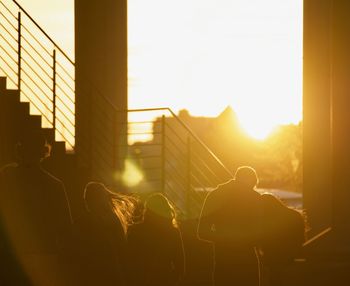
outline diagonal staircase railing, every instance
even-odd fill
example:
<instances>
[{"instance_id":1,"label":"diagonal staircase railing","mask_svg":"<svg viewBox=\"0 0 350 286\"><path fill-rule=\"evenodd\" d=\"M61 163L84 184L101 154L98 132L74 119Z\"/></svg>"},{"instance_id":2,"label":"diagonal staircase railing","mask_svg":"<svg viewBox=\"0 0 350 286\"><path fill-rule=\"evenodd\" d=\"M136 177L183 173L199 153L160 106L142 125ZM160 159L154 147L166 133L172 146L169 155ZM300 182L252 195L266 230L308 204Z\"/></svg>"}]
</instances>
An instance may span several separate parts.
<instances>
[{"instance_id":1,"label":"diagonal staircase railing","mask_svg":"<svg viewBox=\"0 0 350 286\"><path fill-rule=\"evenodd\" d=\"M68 150L73 150L75 145L75 64L67 55L49 36L25 10L21 6L16 0L2 0L0 3L0 72L7 77L10 83L10 87L19 90L21 101L28 101L30 104L30 113L42 116L42 126L46 128L53 128L55 131L55 139L58 141L64 141Z\"/></svg>"},{"instance_id":2,"label":"diagonal staircase railing","mask_svg":"<svg viewBox=\"0 0 350 286\"><path fill-rule=\"evenodd\" d=\"M120 122L127 127L119 129L126 132L120 136L125 136L127 140L121 139L120 142L127 142L126 146L120 146L120 160L124 160L126 171L132 178L139 177L139 181L128 182L128 175L125 179L126 184L130 183L129 191L137 193L147 193L157 191L165 193L175 204L180 213L187 218L198 218L206 194L218 185L232 178L232 174L198 136L169 108L154 108L148 109L128 110L127 122Z\"/></svg>"}]
</instances>

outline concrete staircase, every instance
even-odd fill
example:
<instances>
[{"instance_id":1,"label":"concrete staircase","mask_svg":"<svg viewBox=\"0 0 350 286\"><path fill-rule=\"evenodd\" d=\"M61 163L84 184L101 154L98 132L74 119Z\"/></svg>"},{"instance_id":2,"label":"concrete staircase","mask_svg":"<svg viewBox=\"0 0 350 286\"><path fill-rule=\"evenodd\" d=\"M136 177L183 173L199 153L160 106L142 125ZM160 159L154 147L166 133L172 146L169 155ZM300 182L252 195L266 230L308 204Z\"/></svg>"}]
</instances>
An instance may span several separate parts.
<instances>
[{"instance_id":1,"label":"concrete staircase","mask_svg":"<svg viewBox=\"0 0 350 286\"><path fill-rule=\"evenodd\" d=\"M32 129L41 130L46 138L47 141L52 147L51 151L53 156L66 156L66 151L65 142L55 140L55 131L51 128L42 128L42 119L40 115L30 115L29 102L20 102L20 94L18 90L8 89L6 87L6 77L0 77L0 145L0 166L15 161L15 146L24 131Z\"/></svg>"}]
</instances>

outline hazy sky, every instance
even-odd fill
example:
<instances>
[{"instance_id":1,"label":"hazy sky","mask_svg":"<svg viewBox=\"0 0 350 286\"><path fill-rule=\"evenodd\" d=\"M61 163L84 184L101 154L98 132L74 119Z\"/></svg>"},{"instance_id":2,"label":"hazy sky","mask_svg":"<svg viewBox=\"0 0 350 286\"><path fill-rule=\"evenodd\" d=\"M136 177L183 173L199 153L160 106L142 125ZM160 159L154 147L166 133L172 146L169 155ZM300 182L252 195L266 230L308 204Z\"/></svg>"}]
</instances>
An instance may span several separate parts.
<instances>
[{"instance_id":1,"label":"hazy sky","mask_svg":"<svg viewBox=\"0 0 350 286\"><path fill-rule=\"evenodd\" d=\"M227 105L231 105L236 112L243 126L252 134L262 135L277 124L296 123L302 118L302 0L137 0L129 0L129 108L160 107L169 106L176 111L182 108L188 108L193 115L207 115L214 116L220 113ZM74 0L18 0L70 55L74 58Z\"/></svg>"}]
</instances>

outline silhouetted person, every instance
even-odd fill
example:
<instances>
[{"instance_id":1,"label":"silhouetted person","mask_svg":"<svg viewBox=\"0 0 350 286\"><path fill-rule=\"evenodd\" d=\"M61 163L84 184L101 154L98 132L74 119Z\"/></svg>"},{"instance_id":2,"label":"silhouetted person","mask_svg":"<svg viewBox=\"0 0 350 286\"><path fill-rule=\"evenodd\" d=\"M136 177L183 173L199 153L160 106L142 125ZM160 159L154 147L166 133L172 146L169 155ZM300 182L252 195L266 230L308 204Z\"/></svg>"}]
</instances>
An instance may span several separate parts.
<instances>
[{"instance_id":1,"label":"silhouetted person","mask_svg":"<svg viewBox=\"0 0 350 286\"><path fill-rule=\"evenodd\" d=\"M75 223L76 248L78 260L77 285L126 285L127 266L126 263L126 232L133 210L133 203L131 199L123 195L115 193L106 188L102 183L94 182L89 182L84 190L85 212Z\"/></svg>"},{"instance_id":2,"label":"silhouetted person","mask_svg":"<svg viewBox=\"0 0 350 286\"><path fill-rule=\"evenodd\" d=\"M4 167L0 173L0 214L2 234L2 244L8 248L2 250L0 271L2 271L0 278L0 285L64 285L64 266L61 259L71 230L71 219L69 206L63 183L41 168L40 163L41 159L45 157L48 151L45 139L39 131L28 131L20 141L17 147L18 162ZM27 276L27 281L24 280L23 276Z\"/></svg>"},{"instance_id":3,"label":"silhouetted person","mask_svg":"<svg viewBox=\"0 0 350 286\"><path fill-rule=\"evenodd\" d=\"M288 265L292 263L295 257L297 257L300 252L305 239L305 221L302 213L294 209L289 208L280 200L271 194L264 194L261 196L263 205L263 233L261 247L263 254L263 263L270 285L282 286L283 276L283 272Z\"/></svg>"},{"instance_id":4,"label":"silhouetted person","mask_svg":"<svg viewBox=\"0 0 350 286\"><path fill-rule=\"evenodd\" d=\"M135 286L167 286L178 285L184 274L184 255L183 244L180 232L176 225L174 209L166 197L161 194L153 194L146 200L142 223L132 225L128 232L129 259L132 270L130 277L130 285Z\"/></svg>"},{"instance_id":5,"label":"silhouetted person","mask_svg":"<svg viewBox=\"0 0 350 286\"><path fill-rule=\"evenodd\" d=\"M229 285L250 286L259 285L259 261L256 248L258 246L261 234L261 223L262 209L260 195L254 189L258 182L257 174L253 168L244 166L237 169L235 179L219 186L208 195L205 201L201 215L198 231L199 238L213 243L215 251L215 260L214 281L216 286Z\"/></svg>"}]
</instances>

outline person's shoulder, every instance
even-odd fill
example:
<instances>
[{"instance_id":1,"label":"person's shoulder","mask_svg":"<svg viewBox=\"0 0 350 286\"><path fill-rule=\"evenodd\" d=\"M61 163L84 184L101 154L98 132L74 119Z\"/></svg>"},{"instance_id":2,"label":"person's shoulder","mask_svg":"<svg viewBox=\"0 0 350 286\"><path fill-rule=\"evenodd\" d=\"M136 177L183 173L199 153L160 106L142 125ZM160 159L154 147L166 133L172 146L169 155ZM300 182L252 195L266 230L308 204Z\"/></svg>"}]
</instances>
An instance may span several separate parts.
<instances>
[{"instance_id":1,"label":"person's shoulder","mask_svg":"<svg viewBox=\"0 0 350 286\"><path fill-rule=\"evenodd\" d=\"M63 188L64 188L64 186L63 181L56 177L52 174L46 170L42 168L40 168L40 170L41 174L46 181L54 185L56 185L56 187Z\"/></svg>"},{"instance_id":2,"label":"person's shoulder","mask_svg":"<svg viewBox=\"0 0 350 286\"><path fill-rule=\"evenodd\" d=\"M0 168L0 175L5 175L15 172L16 169L17 171L18 165L17 163L10 163L5 165L1 167Z\"/></svg>"},{"instance_id":3,"label":"person's shoulder","mask_svg":"<svg viewBox=\"0 0 350 286\"><path fill-rule=\"evenodd\" d=\"M233 179L231 179L223 183L216 185L218 186L214 189L217 190L225 188L230 188L235 186L235 180Z\"/></svg>"},{"instance_id":4,"label":"person's shoulder","mask_svg":"<svg viewBox=\"0 0 350 286\"><path fill-rule=\"evenodd\" d=\"M209 193L212 196L216 196L220 197L226 190L233 190L231 189L235 188L235 183L234 179L232 179L228 181L217 185L217 187Z\"/></svg>"}]
</instances>

